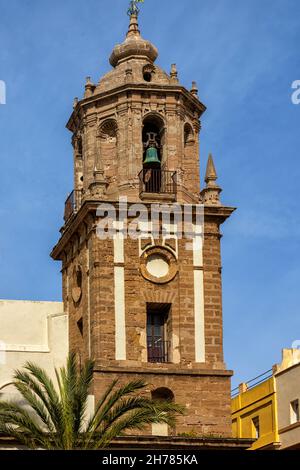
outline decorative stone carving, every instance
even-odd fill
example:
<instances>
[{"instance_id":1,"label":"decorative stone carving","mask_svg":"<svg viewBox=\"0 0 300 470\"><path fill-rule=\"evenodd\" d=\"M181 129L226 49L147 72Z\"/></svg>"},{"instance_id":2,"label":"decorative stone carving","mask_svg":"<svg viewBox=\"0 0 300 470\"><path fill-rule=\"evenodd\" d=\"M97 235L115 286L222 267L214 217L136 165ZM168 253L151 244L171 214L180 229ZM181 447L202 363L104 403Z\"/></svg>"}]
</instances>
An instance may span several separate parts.
<instances>
[{"instance_id":1,"label":"decorative stone carving","mask_svg":"<svg viewBox=\"0 0 300 470\"><path fill-rule=\"evenodd\" d=\"M81 267L78 265L74 267L72 281L72 289L71 294L72 292L72 298L74 303L77 304L80 302L82 295L82 272Z\"/></svg>"},{"instance_id":2,"label":"decorative stone carving","mask_svg":"<svg viewBox=\"0 0 300 470\"><path fill-rule=\"evenodd\" d=\"M143 277L149 281L153 283L160 284L165 284L173 280L177 273L178 269L177 261L173 253L165 247L159 246L155 246L145 250L141 258L140 265L140 271Z\"/></svg>"}]
</instances>

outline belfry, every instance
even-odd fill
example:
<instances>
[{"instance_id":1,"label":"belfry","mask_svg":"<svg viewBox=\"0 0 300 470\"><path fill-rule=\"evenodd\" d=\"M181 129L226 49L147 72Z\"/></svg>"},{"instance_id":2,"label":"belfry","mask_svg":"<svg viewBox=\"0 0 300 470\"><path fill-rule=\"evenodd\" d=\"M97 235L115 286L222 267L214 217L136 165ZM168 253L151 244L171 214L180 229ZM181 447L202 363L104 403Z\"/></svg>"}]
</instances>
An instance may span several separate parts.
<instances>
[{"instance_id":1,"label":"belfry","mask_svg":"<svg viewBox=\"0 0 300 470\"><path fill-rule=\"evenodd\" d=\"M124 42L115 46L110 57L111 70L95 84L88 77L83 99L76 99L67 127L71 132L74 151L74 189L65 204L64 224L60 231L61 236L52 253L53 259L62 261L63 295L64 308L69 317L69 345L81 360L91 356L96 362L92 392L97 399L115 378L123 384L135 378L142 378L149 384L147 392L155 399L168 399L186 405L186 414L178 418L175 431L164 425L154 426L146 433L163 436L186 433L231 437L230 398L230 378L232 374L226 367L223 356L222 295L220 241L220 225L235 211L220 202L221 188L216 184L217 176L212 157L208 160L204 189L200 190L199 142L202 116L206 109L199 99L196 82L189 91L180 84L176 65L167 73L155 64L159 52L152 43L142 38L139 28L136 2L131 2L130 25ZM188 206L193 214L196 207L202 205L204 217L204 241L201 250L179 235L173 216L165 228L163 218L159 219L158 234L153 235L151 223L138 222L137 237L124 236L100 237L97 228L103 217L98 208L112 206L119 217L124 199L137 209L142 206L150 214L153 207L175 205L180 208ZM129 211L125 222L113 222L114 229L122 229L137 216Z\"/></svg>"}]
</instances>

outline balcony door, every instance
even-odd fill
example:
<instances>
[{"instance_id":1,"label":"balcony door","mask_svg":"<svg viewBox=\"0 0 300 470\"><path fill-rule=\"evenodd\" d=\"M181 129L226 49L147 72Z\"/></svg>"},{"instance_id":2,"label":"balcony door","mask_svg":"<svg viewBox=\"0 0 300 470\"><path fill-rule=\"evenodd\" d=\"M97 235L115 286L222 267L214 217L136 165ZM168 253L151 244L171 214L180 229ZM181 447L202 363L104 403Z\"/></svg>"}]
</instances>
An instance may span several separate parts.
<instances>
[{"instance_id":1,"label":"balcony door","mask_svg":"<svg viewBox=\"0 0 300 470\"><path fill-rule=\"evenodd\" d=\"M148 358L148 362L157 363L163 363L168 362L168 354L169 344L167 336L167 323L170 309L170 305L152 304L147 304L147 340Z\"/></svg>"}]
</instances>

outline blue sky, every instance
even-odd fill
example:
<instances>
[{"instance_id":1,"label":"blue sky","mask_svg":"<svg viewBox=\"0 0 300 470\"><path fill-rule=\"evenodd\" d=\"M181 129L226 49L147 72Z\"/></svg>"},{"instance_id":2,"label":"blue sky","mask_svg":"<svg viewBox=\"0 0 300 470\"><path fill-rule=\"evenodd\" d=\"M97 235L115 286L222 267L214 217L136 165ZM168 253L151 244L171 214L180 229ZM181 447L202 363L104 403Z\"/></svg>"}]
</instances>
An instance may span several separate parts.
<instances>
[{"instance_id":1,"label":"blue sky","mask_svg":"<svg viewBox=\"0 0 300 470\"><path fill-rule=\"evenodd\" d=\"M266 370L280 360L281 348L290 346L294 340L300 339L300 270L299 259L300 237L299 188L300 172L300 107L291 103L291 83L300 77L300 0L145 0L140 19L142 34L159 48L158 64L168 71L171 63L177 63L180 81L189 88L193 79L197 81L201 100L208 106L202 122L201 149L202 178L208 153L213 152L225 203L239 208L223 228L223 242L224 331L226 362L236 372L233 385ZM7 84L7 104L0 106L0 213L1 219L0 242L0 299L61 300L60 266L49 258L49 252L57 240L62 218L64 201L72 186L72 151L69 132L64 127L72 110L73 97L82 95L86 75L90 75L95 82L109 69L108 58L114 45L123 40L128 21L126 14L128 0L0 0L0 78Z\"/></svg>"}]
</instances>

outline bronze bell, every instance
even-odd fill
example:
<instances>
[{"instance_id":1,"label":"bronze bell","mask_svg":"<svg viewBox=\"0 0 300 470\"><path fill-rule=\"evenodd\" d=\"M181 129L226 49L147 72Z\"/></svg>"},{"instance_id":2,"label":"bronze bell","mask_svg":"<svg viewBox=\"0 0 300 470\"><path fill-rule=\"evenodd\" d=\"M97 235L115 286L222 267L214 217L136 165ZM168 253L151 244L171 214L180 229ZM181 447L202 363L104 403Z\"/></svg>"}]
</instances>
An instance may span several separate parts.
<instances>
[{"instance_id":1,"label":"bronze bell","mask_svg":"<svg viewBox=\"0 0 300 470\"><path fill-rule=\"evenodd\" d=\"M149 147L146 152L145 161L144 159L143 165L152 166L160 166L161 163L158 156L158 152L156 148L154 147Z\"/></svg>"}]
</instances>

